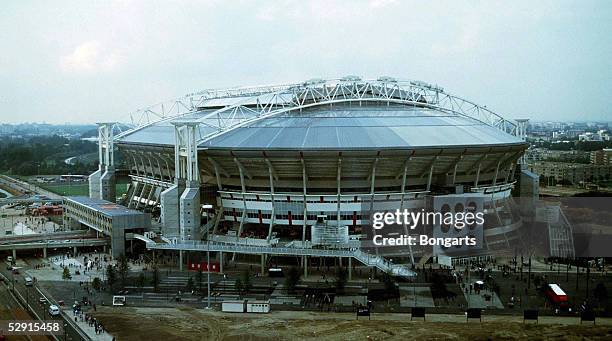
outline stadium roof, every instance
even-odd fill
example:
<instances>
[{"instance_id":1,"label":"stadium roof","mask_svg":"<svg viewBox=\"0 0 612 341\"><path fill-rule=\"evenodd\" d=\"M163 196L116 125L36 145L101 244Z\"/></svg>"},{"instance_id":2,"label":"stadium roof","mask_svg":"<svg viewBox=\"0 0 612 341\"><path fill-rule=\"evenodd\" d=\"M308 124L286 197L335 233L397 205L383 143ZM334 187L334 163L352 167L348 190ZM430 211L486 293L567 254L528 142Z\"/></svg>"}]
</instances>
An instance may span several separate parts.
<instances>
[{"instance_id":1,"label":"stadium roof","mask_svg":"<svg viewBox=\"0 0 612 341\"><path fill-rule=\"evenodd\" d=\"M183 101L173 104L177 109L181 106L186 108L185 112L143 124L116 137L118 144L174 145L174 122L197 122L197 141L199 148L222 149L340 149L421 148L445 146L466 147L524 143L521 138L513 135L517 130L515 124L483 107L444 92L441 88L421 82L397 81L387 77L382 77L375 81L363 81L357 77L352 76L337 80L314 80L299 84L239 89L210 91L200 96L194 105L194 97L188 97L190 102Z\"/></svg>"},{"instance_id":2,"label":"stadium roof","mask_svg":"<svg viewBox=\"0 0 612 341\"><path fill-rule=\"evenodd\" d=\"M501 144L520 144L524 142L519 138L476 120L431 109L398 105L388 106L369 106L361 107L340 105L335 107L310 108L301 112L293 112L256 121L200 143L199 148L222 149L341 149L420 148L442 146L485 146ZM169 120L152 125L121 138L120 142L153 145L174 145L174 128ZM214 129L200 124L200 134L205 135ZM184 119L193 119L206 114L209 110L203 110Z\"/></svg>"}]
</instances>

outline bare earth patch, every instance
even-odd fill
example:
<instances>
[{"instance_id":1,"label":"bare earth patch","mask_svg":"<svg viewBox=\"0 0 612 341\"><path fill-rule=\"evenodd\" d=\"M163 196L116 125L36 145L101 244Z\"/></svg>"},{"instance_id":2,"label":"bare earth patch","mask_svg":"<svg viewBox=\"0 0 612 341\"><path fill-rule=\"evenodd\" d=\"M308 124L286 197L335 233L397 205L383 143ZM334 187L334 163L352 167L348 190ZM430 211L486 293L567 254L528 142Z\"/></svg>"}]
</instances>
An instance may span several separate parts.
<instances>
[{"instance_id":1,"label":"bare earth patch","mask_svg":"<svg viewBox=\"0 0 612 341\"><path fill-rule=\"evenodd\" d=\"M393 314L375 314L372 320L356 320L352 314L337 314L306 312L276 312L265 315L233 314L187 308L182 309L166 308L119 308L100 307L95 315L104 325L107 330L119 340L234 340L238 341L257 340L307 340L404 340L408 339L421 340L443 339L466 340L511 339L519 338L532 340L558 338L567 340L600 339L612 339L612 320L600 319L597 326L586 324L580 325L577 318L565 318L543 317L538 325L533 323L523 324L520 316L485 316L485 322L471 321L467 324L464 317L456 315L430 315L427 322L419 321L410 321L409 315Z\"/></svg>"}]
</instances>

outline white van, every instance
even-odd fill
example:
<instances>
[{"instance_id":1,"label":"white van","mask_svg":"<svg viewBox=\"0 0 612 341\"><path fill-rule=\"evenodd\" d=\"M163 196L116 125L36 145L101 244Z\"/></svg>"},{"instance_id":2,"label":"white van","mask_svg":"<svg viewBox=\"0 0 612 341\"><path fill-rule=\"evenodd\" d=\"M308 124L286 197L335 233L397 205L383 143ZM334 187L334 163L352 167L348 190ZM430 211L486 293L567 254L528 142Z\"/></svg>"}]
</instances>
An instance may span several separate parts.
<instances>
[{"instance_id":1,"label":"white van","mask_svg":"<svg viewBox=\"0 0 612 341\"><path fill-rule=\"evenodd\" d=\"M30 277L25 277L24 279L26 287L27 286L33 286L33 279Z\"/></svg>"},{"instance_id":2,"label":"white van","mask_svg":"<svg viewBox=\"0 0 612 341\"><path fill-rule=\"evenodd\" d=\"M112 302L113 306L125 306L126 304L126 297L124 296L113 296L113 300Z\"/></svg>"},{"instance_id":3,"label":"white van","mask_svg":"<svg viewBox=\"0 0 612 341\"><path fill-rule=\"evenodd\" d=\"M56 316L60 315L60 310L58 306L54 305L50 305L48 311L51 316Z\"/></svg>"}]
</instances>

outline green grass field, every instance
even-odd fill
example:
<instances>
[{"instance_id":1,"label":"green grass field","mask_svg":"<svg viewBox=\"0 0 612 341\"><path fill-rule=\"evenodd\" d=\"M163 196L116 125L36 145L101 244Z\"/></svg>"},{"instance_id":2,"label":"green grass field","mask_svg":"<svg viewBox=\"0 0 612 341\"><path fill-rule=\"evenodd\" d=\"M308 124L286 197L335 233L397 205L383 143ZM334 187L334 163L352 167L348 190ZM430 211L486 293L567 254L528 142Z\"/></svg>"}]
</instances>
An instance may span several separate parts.
<instances>
[{"instance_id":1,"label":"green grass field","mask_svg":"<svg viewBox=\"0 0 612 341\"><path fill-rule=\"evenodd\" d=\"M67 196L79 196L88 195L88 184L69 184L71 185L64 184L56 185L44 184L39 184L39 186L49 191L60 195Z\"/></svg>"},{"instance_id":2,"label":"green grass field","mask_svg":"<svg viewBox=\"0 0 612 341\"><path fill-rule=\"evenodd\" d=\"M88 184L61 184L57 185L49 184L39 184L37 185L47 190L60 195L67 196L87 196L89 192L89 188ZM121 196L127 192L127 184L116 184L116 190L117 196Z\"/></svg>"}]
</instances>

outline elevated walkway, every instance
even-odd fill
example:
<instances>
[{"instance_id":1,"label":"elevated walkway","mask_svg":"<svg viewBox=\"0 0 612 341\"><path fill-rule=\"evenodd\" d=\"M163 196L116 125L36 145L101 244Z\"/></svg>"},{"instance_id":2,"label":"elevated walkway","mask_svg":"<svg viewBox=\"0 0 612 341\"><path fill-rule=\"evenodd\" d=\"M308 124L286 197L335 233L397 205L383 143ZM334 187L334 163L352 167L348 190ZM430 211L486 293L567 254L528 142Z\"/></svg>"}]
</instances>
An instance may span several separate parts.
<instances>
[{"instance_id":1,"label":"elevated walkway","mask_svg":"<svg viewBox=\"0 0 612 341\"><path fill-rule=\"evenodd\" d=\"M146 244L147 249L156 250L197 251L203 252L207 251L262 255L263 254L289 256L341 257L352 257L367 266L375 267L384 272L407 278L411 278L416 276L415 272L409 269L404 265L394 264L387 260L383 257L370 254L355 248L347 249L332 249L304 248L281 246L259 246L222 243L214 241L191 241L172 244L151 242Z\"/></svg>"}]
</instances>

